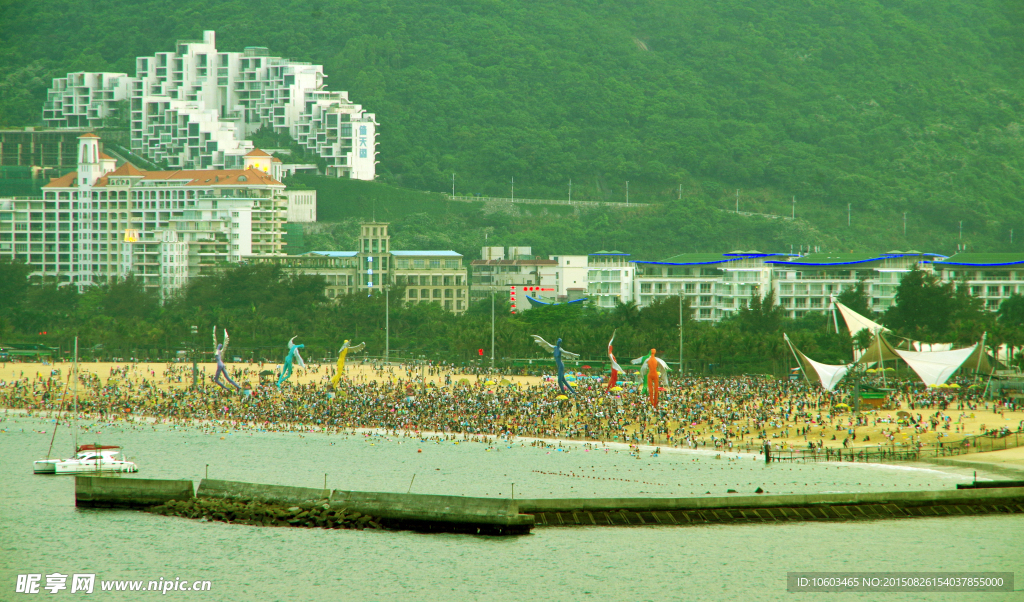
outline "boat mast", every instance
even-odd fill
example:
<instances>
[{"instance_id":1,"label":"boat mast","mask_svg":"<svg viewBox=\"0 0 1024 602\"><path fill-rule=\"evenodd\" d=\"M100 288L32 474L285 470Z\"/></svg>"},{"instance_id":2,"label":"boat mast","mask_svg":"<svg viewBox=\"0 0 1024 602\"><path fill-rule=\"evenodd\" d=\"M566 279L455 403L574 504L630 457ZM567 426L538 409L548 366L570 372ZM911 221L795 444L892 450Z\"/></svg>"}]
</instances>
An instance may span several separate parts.
<instances>
[{"instance_id":1,"label":"boat mast","mask_svg":"<svg viewBox=\"0 0 1024 602\"><path fill-rule=\"evenodd\" d=\"M74 387L73 392L74 408L72 429L74 434L74 454L78 454L77 433L77 423L78 403L77 384L78 380L77 367L78 343L78 338L76 335L74 343L74 359L72 375Z\"/></svg>"}]
</instances>

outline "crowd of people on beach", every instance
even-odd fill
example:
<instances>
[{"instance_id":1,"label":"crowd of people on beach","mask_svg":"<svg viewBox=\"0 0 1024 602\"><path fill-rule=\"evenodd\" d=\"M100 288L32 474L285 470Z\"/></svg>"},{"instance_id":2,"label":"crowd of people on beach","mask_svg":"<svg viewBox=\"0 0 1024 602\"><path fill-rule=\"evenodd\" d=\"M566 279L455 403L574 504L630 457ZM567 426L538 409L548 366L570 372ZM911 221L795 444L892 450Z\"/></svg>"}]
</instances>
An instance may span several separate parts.
<instances>
[{"instance_id":1,"label":"crowd of people on beach","mask_svg":"<svg viewBox=\"0 0 1024 602\"><path fill-rule=\"evenodd\" d=\"M758 449L766 440L781 449L919 444L925 432L940 439L968 433L963 421L985 403L978 388L930 389L897 382L892 396L901 412L890 409L854 416L847 408L852 402L849 391L826 391L802 381L780 380L763 376L721 377L686 376L672 379L654 408L639 391L639 383L624 381L622 390L609 392L605 376L573 374L574 395L561 395L552 380L525 379L481 370L471 376L451 365L408 365L367 362L364 369L347 372L336 388L329 383L335 369L332 365L310 364L295 373L300 377L278 389L273 365L232 364L228 372L244 387L241 392L228 391L211 383L204 367L198 368L194 389L192 364L166 364L161 372L151 366L130 364L110 368L106 378L82 368L78 378L79 410L106 421L149 418L177 424L213 423L257 430L341 430L363 427L398 432L423 432L567 439L727 450ZM52 414L68 407L70 376L57 370L46 370L0 383L0 406ZM858 438L858 428L876 426L874 442L868 434ZM1015 406L996 406L1012 412Z\"/></svg>"}]
</instances>

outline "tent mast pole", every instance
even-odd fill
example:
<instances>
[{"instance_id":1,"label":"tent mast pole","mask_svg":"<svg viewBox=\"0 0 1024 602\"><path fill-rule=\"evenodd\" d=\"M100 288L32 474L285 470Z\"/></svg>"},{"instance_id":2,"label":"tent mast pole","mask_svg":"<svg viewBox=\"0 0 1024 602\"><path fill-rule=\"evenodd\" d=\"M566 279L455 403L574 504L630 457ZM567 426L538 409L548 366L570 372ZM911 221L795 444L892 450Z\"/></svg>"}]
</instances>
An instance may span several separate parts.
<instances>
[{"instance_id":1,"label":"tent mast pole","mask_svg":"<svg viewBox=\"0 0 1024 602\"><path fill-rule=\"evenodd\" d=\"M979 351L979 356L976 367L976 372L975 376L977 381L978 376L978 372L980 372L980 368L981 362L983 358L985 341L987 336L987 331L985 331L981 340Z\"/></svg>"},{"instance_id":2,"label":"tent mast pole","mask_svg":"<svg viewBox=\"0 0 1024 602\"><path fill-rule=\"evenodd\" d=\"M876 332L876 339L878 343L879 359L879 365L882 373L883 381L883 386L887 387L887 381L885 375L885 371L882 352L881 341L881 331L879 328Z\"/></svg>"},{"instance_id":3,"label":"tent mast pole","mask_svg":"<svg viewBox=\"0 0 1024 602\"><path fill-rule=\"evenodd\" d=\"M796 351L788 337L784 332L784 338L792 353L801 371L804 375L807 382L809 386L812 386L806 371L803 365L800 361Z\"/></svg>"}]
</instances>

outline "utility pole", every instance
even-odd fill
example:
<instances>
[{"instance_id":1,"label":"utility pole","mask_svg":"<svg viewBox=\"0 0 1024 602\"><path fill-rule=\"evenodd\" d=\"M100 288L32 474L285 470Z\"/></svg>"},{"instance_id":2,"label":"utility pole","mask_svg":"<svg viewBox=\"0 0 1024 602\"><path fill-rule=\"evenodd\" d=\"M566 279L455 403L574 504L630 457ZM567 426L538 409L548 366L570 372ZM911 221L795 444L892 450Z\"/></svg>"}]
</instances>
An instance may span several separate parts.
<instances>
[{"instance_id":1,"label":"utility pole","mask_svg":"<svg viewBox=\"0 0 1024 602\"><path fill-rule=\"evenodd\" d=\"M679 187L678 200L680 200L681 202L682 190L682 184L680 184Z\"/></svg>"},{"instance_id":2,"label":"utility pole","mask_svg":"<svg viewBox=\"0 0 1024 602\"><path fill-rule=\"evenodd\" d=\"M514 176L512 176L511 179L511 201L514 202Z\"/></svg>"},{"instance_id":3,"label":"utility pole","mask_svg":"<svg viewBox=\"0 0 1024 602\"><path fill-rule=\"evenodd\" d=\"M629 181L625 181L626 193L626 203L628 206L629 202Z\"/></svg>"},{"instance_id":4,"label":"utility pole","mask_svg":"<svg viewBox=\"0 0 1024 602\"><path fill-rule=\"evenodd\" d=\"M738 214L739 210L739 197L740 191L738 188L736 191L736 211Z\"/></svg>"},{"instance_id":5,"label":"utility pole","mask_svg":"<svg viewBox=\"0 0 1024 602\"><path fill-rule=\"evenodd\" d=\"M191 326L192 344L192 372L193 380L192 387L195 391L197 387L197 361L196 354L195 337L198 331L198 327L195 324Z\"/></svg>"},{"instance_id":6,"label":"utility pole","mask_svg":"<svg viewBox=\"0 0 1024 602\"><path fill-rule=\"evenodd\" d=\"M683 312L683 293L681 289L679 297L679 328L680 332L679 349L679 359L680 379L683 375L683 341L684 337L683 332L684 325Z\"/></svg>"},{"instance_id":7,"label":"utility pole","mask_svg":"<svg viewBox=\"0 0 1024 602\"><path fill-rule=\"evenodd\" d=\"M903 231L904 237L906 234L906 222L907 214L905 211L903 214Z\"/></svg>"},{"instance_id":8,"label":"utility pole","mask_svg":"<svg viewBox=\"0 0 1024 602\"><path fill-rule=\"evenodd\" d=\"M455 174L453 171L452 178L452 197L455 197Z\"/></svg>"},{"instance_id":9,"label":"utility pole","mask_svg":"<svg viewBox=\"0 0 1024 602\"><path fill-rule=\"evenodd\" d=\"M792 211L791 218L794 219L795 219L795 196L793 196L792 199Z\"/></svg>"},{"instance_id":10,"label":"utility pole","mask_svg":"<svg viewBox=\"0 0 1024 602\"><path fill-rule=\"evenodd\" d=\"M491 325L491 370L494 371L495 355L495 294L492 290Z\"/></svg>"},{"instance_id":11,"label":"utility pole","mask_svg":"<svg viewBox=\"0 0 1024 602\"><path fill-rule=\"evenodd\" d=\"M569 202L571 202L572 182L571 178L569 179L569 183L568 198Z\"/></svg>"},{"instance_id":12,"label":"utility pole","mask_svg":"<svg viewBox=\"0 0 1024 602\"><path fill-rule=\"evenodd\" d=\"M386 300L386 338L385 359L385 363L389 363L389 292L390 286L385 286Z\"/></svg>"},{"instance_id":13,"label":"utility pole","mask_svg":"<svg viewBox=\"0 0 1024 602\"><path fill-rule=\"evenodd\" d=\"M848 228L851 224L852 204L848 203Z\"/></svg>"}]
</instances>

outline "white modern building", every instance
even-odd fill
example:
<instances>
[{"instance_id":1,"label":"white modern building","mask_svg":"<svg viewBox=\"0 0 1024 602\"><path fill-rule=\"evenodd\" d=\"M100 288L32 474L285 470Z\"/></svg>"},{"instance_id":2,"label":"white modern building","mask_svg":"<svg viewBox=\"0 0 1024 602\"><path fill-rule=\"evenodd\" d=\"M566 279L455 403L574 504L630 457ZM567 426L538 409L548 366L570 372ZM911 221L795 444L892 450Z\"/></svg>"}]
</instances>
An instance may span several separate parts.
<instances>
[{"instance_id":1,"label":"white modern building","mask_svg":"<svg viewBox=\"0 0 1024 602\"><path fill-rule=\"evenodd\" d=\"M221 266L254 257L283 255L283 237L289 201L284 185L256 166L259 157L249 157L242 169L142 171L127 162L115 168L115 161L102 152L98 136L88 133L79 137L78 169L43 186L43 198L23 199L0 199L0 256L24 262L33 268L30 278L36 282L53 282L81 287L112 282L131 274L140 279L144 286L166 298L185 285L189 278L211 274Z\"/></svg>"},{"instance_id":2,"label":"white modern building","mask_svg":"<svg viewBox=\"0 0 1024 602\"><path fill-rule=\"evenodd\" d=\"M636 261L635 294L639 306L645 307L657 300L683 295L687 298L694 312L694 318L703 321L718 321L729 316L748 303L753 295L765 296L772 288L772 268L764 262L779 255L750 252L736 252L722 254L683 254L661 261Z\"/></svg>"},{"instance_id":3,"label":"white modern building","mask_svg":"<svg viewBox=\"0 0 1024 602\"><path fill-rule=\"evenodd\" d=\"M588 255L588 280L587 297L599 307L607 309L613 308L620 303L627 303L634 300L634 283L636 268L635 264L629 260L630 254L617 251L602 251Z\"/></svg>"},{"instance_id":4,"label":"white modern building","mask_svg":"<svg viewBox=\"0 0 1024 602\"><path fill-rule=\"evenodd\" d=\"M588 286L588 278L589 268L587 255L549 255L549 259L557 262L555 293L558 299L571 301L586 297Z\"/></svg>"},{"instance_id":5,"label":"white modern building","mask_svg":"<svg viewBox=\"0 0 1024 602\"><path fill-rule=\"evenodd\" d=\"M931 253L891 251L887 253L816 253L795 257L777 257L767 258L765 263L771 266L774 284L779 304L785 309L790 317L801 317L809 312L821 312L829 310L832 297L855 287L862 281L872 310L881 314L894 304L897 289L904 276L915 267L931 272L930 262L944 256Z\"/></svg>"},{"instance_id":6,"label":"white modern building","mask_svg":"<svg viewBox=\"0 0 1024 602\"><path fill-rule=\"evenodd\" d=\"M132 151L154 162L167 164L170 169L243 169L245 155L254 149L247 136L264 127L289 136L327 161L328 175L367 180L374 179L376 166L376 117L348 99L347 92L327 90L322 66L271 56L265 47L248 47L242 52L219 52L215 46L215 31L203 31L203 40L179 41L174 50L136 59L136 74L133 78L123 73L72 73L54 80L43 109L44 124L57 128L97 126L127 104Z\"/></svg>"},{"instance_id":7,"label":"white modern building","mask_svg":"<svg viewBox=\"0 0 1024 602\"><path fill-rule=\"evenodd\" d=\"M934 272L944 281L967 287L971 296L981 299L987 311L997 311L1001 303L1007 298L1015 294L1024 294L1024 253L957 253L951 257L938 259L931 263Z\"/></svg>"}]
</instances>

